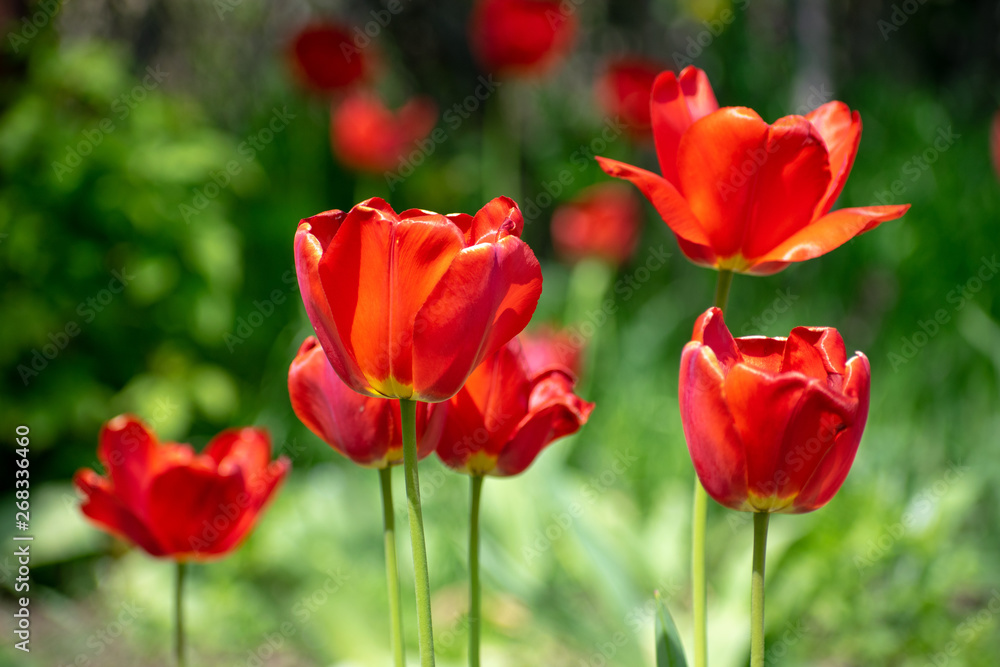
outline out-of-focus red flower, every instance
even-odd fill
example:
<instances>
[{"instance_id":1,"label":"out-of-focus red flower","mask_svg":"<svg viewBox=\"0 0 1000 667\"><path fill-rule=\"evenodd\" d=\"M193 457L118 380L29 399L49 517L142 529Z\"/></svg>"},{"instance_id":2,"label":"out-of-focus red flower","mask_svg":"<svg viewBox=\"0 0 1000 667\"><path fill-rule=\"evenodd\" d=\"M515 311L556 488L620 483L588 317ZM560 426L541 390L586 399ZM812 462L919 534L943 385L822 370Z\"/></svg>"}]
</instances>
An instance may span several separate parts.
<instances>
[{"instance_id":1,"label":"out-of-focus red flower","mask_svg":"<svg viewBox=\"0 0 1000 667\"><path fill-rule=\"evenodd\" d=\"M306 26L295 35L290 48L290 58L293 70L303 84L317 92L326 93L336 92L347 88L363 79L368 72L369 65L368 60L364 53L356 47L350 32L342 26L331 23L317 23Z\"/></svg>"},{"instance_id":2,"label":"out-of-focus red flower","mask_svg":"<svg viewBox=\"0 0 1000 667\"><path fill-rule=\"evenodd\" d=\"M1000 111L997 111L993 118L991 126L990 141L990 145L991 153L994 169L998 179L1000 179Z\"/></svg>"},{"instance_id":3,"label":"out-of-focus red flower","mask_svg":"<svg viewBox=\"0 0 1000 667\"><path fill-rule=\"evenodd\" d=\"M652 135L652 125L650 109L650 100L655 80L663 69L659 63L636 57L625 57L610 62L596 84L596 94L598 101L607 114L619 117L634 138L644 139Z\"/></svg>"},{"instance_id":4,"label":"out-of-focus red flower","mask_svg":"<svg viewBox=\"0 0 1000 667\"><path fill-rule=\"evenodd\" d=\"M534 375L553 369L561 369L569 371L574 376L579 378L581 374L581 359L585 346L584 338L567 329L559 330L549 326L544 326L539 328L523 332L519 337L529 373Z\"/></svg>"},{"instance_id":5,"label":"out-of-focus red flower","mask_svg":"<svg viewBox=\"0 0 1000 667\"><path fill-rule=\"evenodd\" d=\"M402 463L403 457L400 407L398 400L367 396L354 391L337 376L316 337L310 336L304 341L290 367L288 381L290 399L296 416L316 435L339 453L360 465L373 468L382 468ZM422 403L417 405L416 413L418 438L425 432L427 407ZM418 458L424 458L433 450L425 447L418 449Z\"/></svg>"},{"instance_id":6,"label":"out-of-focus red flower","mask_svg":"<svg viewBox=\"0 0 1000 667\"><path fill-rule=\"evenodd\" d=\"M530 248L519 238L524 222L516 203L504 196L491 201L475 215L457 214L443 215L415 208L398 214L384 201L375 197L357 205L349 212L333 210L300 221L295 240L296 272L306 311L334 371L353 389L369 395L432 402L445 400L457 393L475 367L522 330L534 312L542 287L541 267Z\"/></svg>"},{"instance_id":7,"label":"out-of-focus red flower","mask_svg":"<svg viewBox=\"0 0 1000 667\"><path fill-rule=\"evenodd\" d=\"M416 142L427 137L437 122L437 109L433 102L425 98L413 98L395 111L388 109L379 98L371 92L359 91L334 104L331 111L331 142L334 153L343 164L355 170L379 173L396 169L407 153L414 150Z\"/></svg>"},{"instance_id":8,"label":"out-of-focus red flower","mask_svg":"<svg viewBox=\"0 0 1000 667\"><path fill-rule=\"evenodd\" d=\"M552 369L533 374L527 366L518 341L514 339L491 356L475 370L459 393L448 401L431 407L429 433L440 434L432 444L440 457L452 469L472 475L510 476L523 472L545 447L556 439L576 432L587 420L594 406L572 393L574 378L564 370Z\"/></svg>"},{"instance_id":9,"label":"out-of-focus red flower","mask_svg":"<svg viewBox=\"0 0 1000 667\"><path fill-rule=\"evenodd\" d=\"M599 258L618 266L627 262L637 247L642 219L642 209L640 201L630 188L613 183L604 183L585 189L571 201L560 206L553 215L551 229L554 246L559 254L570 261L591 257Z\"/></svg>"},{"instance_id":10,"label":"out-of-focus red flower","mask_svg":"<svg viewBox=\"0 0 1000 667\"><path fill-rule=\"evenodd\" d=\"M694 263L719 269L763 275L778 272L790 263L816 258L888 220L901 217L910 205L847 208L829 212L845 183L854 160L861 134L861 116L841 102L830 102L804 116L785 116L770 126L748 107L729 107L715 110L716 102L703 71L688 66L677 78L671 71L660 74L654 85L651 110L655 143L662 176L615 160L597 158L607 174L631 181L647 197L676 236L681 250Z\"/></svg>"},{"instance_id":11,"label":"out-of-focus red flower","mask_svg":"<svg viewBox=\"0 0 1000 667\"><path fill-rule=\"evenodd\" d=\"M577 26L575 14L563 10L559 0L480 0L473 11L469 33L472 51L485 69L496 74L521 76L540 75L554 66L571 49L576 36Z\"/></svg>"},{"instance_id":12,"label":"out-of-focus red flower","mask_svg":"<svg viewBox=\"0 0 1000 667\"><path fill-rule=\"evenodd\" d=\"M680 411L687 443L697 473L707 493L724 506L741 511L800 513L816 510L826 504L842 486L854 460L869 411L870 367L867 359L860 351L848 361L841 335L833 328L796 327L787 338L732 337L718 308L711 308L695 324L693 338L682 352L679 389Z\"/></svg>"},{"instance_id":13,"label":"out-of-focus red flower","mask_svg":"<svg viewBox=\"0 0 1000 667\"><path fill-rule=\"evenodd\" d=\"M89 468L76 472L74 483L85 497L81 511L106 532L132 541L153 556L170 558L178 561L203 560L221 556L235 549L248 534L290 469L290 462L284 456L272 462L270 436L263 429L249 428L227 430L212 439L202 454L195 454L189 444L159 443L153 432L135 416L123 415L106 422L100 433L98 455L108 474L105 478Z\"/></svg>"}]
</instances>

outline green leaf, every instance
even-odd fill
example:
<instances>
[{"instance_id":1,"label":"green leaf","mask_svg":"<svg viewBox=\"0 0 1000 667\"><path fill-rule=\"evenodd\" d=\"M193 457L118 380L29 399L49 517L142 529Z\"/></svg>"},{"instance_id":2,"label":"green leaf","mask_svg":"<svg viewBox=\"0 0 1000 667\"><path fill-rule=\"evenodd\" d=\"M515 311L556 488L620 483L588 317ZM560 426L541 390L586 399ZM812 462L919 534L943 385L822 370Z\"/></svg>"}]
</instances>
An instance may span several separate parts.
<instances>
[{"instance_id":1,"label":"green leaf","mask_svg":"<svg viewBox=\"0 0 1000 667\"><path fill-rule=\"evenodd\" d=\"M687 667L684 649L676 626L658 591L654 593L657 607L656 630L656 667Z\"/></svg>"}]
</instances>

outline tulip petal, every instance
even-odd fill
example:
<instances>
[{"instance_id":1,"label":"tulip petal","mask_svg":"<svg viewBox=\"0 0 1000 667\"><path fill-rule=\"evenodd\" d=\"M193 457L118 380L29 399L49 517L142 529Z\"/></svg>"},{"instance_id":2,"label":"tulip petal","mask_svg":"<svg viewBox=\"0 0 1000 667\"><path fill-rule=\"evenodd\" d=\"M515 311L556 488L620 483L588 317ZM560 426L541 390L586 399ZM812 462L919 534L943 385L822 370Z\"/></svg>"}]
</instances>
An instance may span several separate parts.
<instances>
[{"instance_id":1,"label":"tulip petal","mask_svg":"<svg viewBox=\"0 0 1000 667\"><path fill-rule=\"evenodd\" d=\"M414 356L418 363L413 370L413 377L423 393L415 399L430 402L442 401L457 393L473 369L522 330L530 320L541 292L542 280L540 265L529 247L516 236L505 236L495 243L474 245L459 252L418 313L413 342Z\"/></svg>"},{"instance_id":2,"label":"tulip petal","mask_svg":"<svg viewBox=\"0 0 1000 667\"><path fill-rule=\"evenodd\" d=\"M676 186L680 183L677 177L677 151L681 137L694 121L718 109L718 104L705 72L689 65L677 76L670 70L659 74L654 83L650 100L650 111L658 160L663 177Z\"/></svg>"},{"instance_id":3,"label":"tulip petal","mask_svg":"<svg viewBox=\"0 0 1000 667\"><path fill-rule=\"evenodd\" d=\"M694 215L688 204L675 187L666 179L649 171L608 158L596 157L598 162L603 170L610 176L627 180L634 184L654 207L674 234L680 239L699 246L709 246L709 239L700 222Z\"/></svg>"},{"instance_id":4,"label":"tulip petal","mask_svg":"<svg viewBox=\"0 0 1000 667\"><path fill-rule=\"evenodd\" d=\"M209 442L203 453L217 463L221 473L225 474L234 468L241 470L246 477L264 469L270 461L271 451L270 435L262 429L249 428L229 429L220 433Z\"/></svg>"},{"instance_id":5,"label":"tulip petal","mask_svg":"<svg viewBox=\"0 0 1000 667\"><path fill-rule=\"evenodd\" d=\"M735 339L739 349L742 362L748 365L775 375L780 372L785 349L786 338L772 338L761 336L749 336Z\"/></svg>"},{"instance_id":6,"label":"tulip petal","mask_svg":"<svg viewBox=\"0 0 1000 667\"><path fill-rule=\"evenodd\" d=\"M154 433L139 419L130 415L121 415L110 420L102 427L99 437L98 457L107 470L114 493L138 518L145 517L149 477L157 466L158 454L158 442Z\"/></svg>"},{"instance_id":7,"label":"tulip petal","mask_svg":"<svg viewBox=\"0 0 1000 667\"><path fill-rule=\"evenodd\" d=\"M238 501L245 488L242 474L238 470L226 475L220 475L208 465L206 456L206 462L172 467L159 474L151 483L148 524L167 552L173 554L212 553L219 543L228 538L240 522L242 510Z\"/></svg>"},{"instance_id":8,"label":"tulip petal","mask_svg":"<svg viewBox=\"0 0 1000 667\"><path fill-rule=\"evenodd\" d=\"M681 188L693 214L700 221L714 251L722 259L740 256L750 261L763 254L809 223L816 206L829 185L829 159L821 138L811 124L801 117L785 117L769 127L753 110L745 108L725 108L709 115L693 124L682 138L678 151L678 169Z\"/></svg>"},{"instance_id":9,"label":"tulip petal","mask_svg":"<svg viewBox=\"0 0 1000 667\"><path fill-rule=\"evenodd\" d=\"M281 486L291 467L290 461L285 457L281 457L258 471L247 487L249 498L233 529L219 539L217 543L210 550L212 555L219 555L227 553L235 548L250 534L251 530L261 514L276 496L277 489ZM241 500L245 496L238 496L237 501Z\"/></svg>"},{"instance_id":10,"label":"tulip petal","mask_svg":"<svg viewBox=\"0 0 1000 667\"><path fill-rule=\"evenodd\" d=\"M115 536L132 542L154 556L162 556L167 553L157 540L147 529L143 522L130 508L123 505L109 481L92 470L84 469L77 472L74 478L74 484L83 494L85 498L81 506L82 513L94 522Z\"/></svg>"},{"instance_id":11,"label":"tulip petal","mask_svg":"<svg viewBox=\"0 0 1000 667\"><path fill-rule=\"evenodd\" d=\"M833 444L827 451L825 456L815 468L811 476L804 484L791 510L795 512L806 512L818 509L830 501L843 484L853 464L868 416L870 395L870 365L866 356L859 352L846 365L846 378L844 386L844 397L857 402L857 408L851 425L837 435Z\"/></svg>"},{"instance_id":12,"label":"tulip petal","mask_svg":"<svg viewBox=\"0 0 1000 667\"><path fill-rule=\"evenodd\" d=\"M695 470L707 493L718 502L733 509L742 509L747 495L747 458L745 446L735 426L735 420L727 404L723 386L724 376L720 365L709 347L699 342L689 342L682 352L679 383L679 402L685 437Z\"/></svg>"},{"instance_id":13,"label":"tulip petal","mask_svg":"<svg viewBox=\"0 0 1000 667\"><path fill-rule=\"evenodd\" d=\"M830 213L797 232L756 260L757 263L774 262L796 262L805 261L823 255L840 246L860 234L869 231L884 222L898 219L909 209L908 205L880 206L841 209Z\"/></svg>"},{"instance_id":14,"label":"tulip petal","mask_svg":"<svg viewBox=\"0 0 1000 667\"><path fill-rule=\"evenodd\" d=\"M860 115L857 111L852 112L847 105L839 101L831 101L819 107L804 117L813 124L825 143L830 159L831 180L827 191L817 206L814 215L818 217L827 213L832 207L843 188L854 162L860 141L862 127Z\"/></svg>"},{"instance_id":15,"label":"tulip petal","mask_svg":"<svg viewBox=\"0 0 1000 667\"><path fill-rule=\"evenodd\" d=\"M717 307L711 307L696 320L692 335L692 340L704 344L709 347L722 367L727 369L741 360L741 353L736 341L731 334L725 323L722 310Z\"/></svg>"},{"instance_id":16,"label":"tulip petal","mask_svg":"<svg viewBox=\"0 0 1000 667\"><path fill-rule=\"evenodd\" d=\"M346 347L363 371L368 385L362 392L384 396L408 398L412 395L413 371L411 335L415 328L416 315L463 246L462 238L457 228L449 222L414 219L392 220L387 214L372 208L356 206L347 217L319 262L319 275L327 295L337 295L329 301L333 323L340 332L350 332Z\"/></svg>"}]
</instances>

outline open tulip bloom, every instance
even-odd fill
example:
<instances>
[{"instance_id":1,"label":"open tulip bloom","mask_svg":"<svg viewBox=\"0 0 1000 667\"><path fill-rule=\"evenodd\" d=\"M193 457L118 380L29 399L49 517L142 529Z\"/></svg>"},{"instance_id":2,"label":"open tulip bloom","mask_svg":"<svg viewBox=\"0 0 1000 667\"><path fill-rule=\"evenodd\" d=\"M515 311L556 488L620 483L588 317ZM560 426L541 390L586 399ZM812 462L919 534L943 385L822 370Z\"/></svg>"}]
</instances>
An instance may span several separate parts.
<instances>
[{"instance_id":1,"label":"open tulip bloom","mask_svg":"<svg viewBox=\"0 0 1000 667\"><path fill-rule=\"evenodd\" d=\"M834 328L796 327L787 338L745 337L733 339L718 308L710 308L696 321L692 340L682 352L679 386L680 413L688 448L699 479L710 496L730 509L754 512L754 558L752 592L751 665L757 667L764 665L763 618L765 549L769 513L797 513L814 511L828 502L840 489L853 463L869 411L870 367L867 358L860 352L848 360L841 336Z\"/></svg>"},{"instance_id":2,"label":"open tulip bloom","mask_svg":"<svg viewBox=\"0 0 1000 667\"><path fill-rule=\"evenodd\" d=\"M385 201L373 197L348 211L332 210L302 220L295 235L294 252L298 280L306 311L334 371L349 388L370 396L400 399L404 465L414 566L422 667L434 665L429 583L417 471L416 402L441 402L454 396L479 364L517 335L531 319L542 289L541 267L529 247L520 238L524 220L515 202L499 196L475 214L441 214L415 208L397 214Z\"/></svg>"},{"instance_id":3,"label":"open tulip bloom","mask_svg":"<svg viewBox=\"0 0 1000 667\"><path fill-rule=\"evenodd\" d=\"M677 76L672 72L661 73L655 81L650 103L653 131L661 175L614 160L597 158L607 174L628 180L640 189L675 235L684 254L695 264L736 272L764 275L778 272L788 265L821 256L882 223L903 216L909 205L858 207L830 212L850 173L861 136L861 116L839 100L830 102L803 116L790 115L768 125L754 110L744 107L719 108L705 72L690 66Z\"/></svg>"},{"instance_id":4,"label":"open tulip bloom","mask_svg":"<svg viewBox=\"0 0 1000 667\"><path fill-rule=\"evenodd\" d=\"M256 428L234 429L222 432L210 441L202 454L195 454L190 445L158 442L156 435L141 421L131 415L121 415L107 422L100 432L98 456L108 473L105 478L90 468L76 472L74 483L83 495L82 513L105 531L134 543L153 556L174 559L178 564L176 622L176 649L179 663L183 663L183 631L181 596L185 563L221 557L231 552L248 536L261 512L271 500L290 469L290 463L285 456L271 462L271 443L267 432Z\"/></svg>"}]
</instances>

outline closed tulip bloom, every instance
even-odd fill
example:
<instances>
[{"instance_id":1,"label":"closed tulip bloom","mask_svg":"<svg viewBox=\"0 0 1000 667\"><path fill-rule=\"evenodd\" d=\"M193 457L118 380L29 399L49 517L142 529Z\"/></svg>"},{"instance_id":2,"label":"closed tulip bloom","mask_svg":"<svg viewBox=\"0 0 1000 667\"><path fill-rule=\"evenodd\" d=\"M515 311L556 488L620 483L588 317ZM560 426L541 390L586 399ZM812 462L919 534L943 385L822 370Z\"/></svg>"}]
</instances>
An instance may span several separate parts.
<instances>
[{"instance_id":1,"label":"closed tulip bloom","mask_svg":"<svg viewBox=\"0 0 1000 667\"><path fill-rule=\"evenodd\" d=\"M687 444L696 471L707 493L724 506L741 511L799 513L813 511L825 505L839 490L852 466L868 415L870 384L869 360L860 352L848 360L841 336L834 328L796 327L787 338L732 337L718 308L712 308L697 319L692 340L682 352L679 389L680 411Z\"/></svg>"},{"instance_id":2,"label":"closed tulip bloom","mask_svg":"<svg viewBox=\"0 0 1000 667\"><path fill-rule=\"evenodd\" d=\"M398 400L373 397L361 394L348 387L335 373L316 337L310 336L304 341L290 367L288 381L290 399L296 416L317 436L339 453L360 465L373 468L383 468L402 463L403 457L400 408ZM427 410L425 404L418 404L416 412L418 437L424 432ZM418 450L418 458L426 457L433 449L424 447Z\"/></svg>"},{"instance_id":3,"label":"closed tulip bloom","mask_svg":"<svg viewBox=\"0 0 1000 667\"><path fill-rule=\"evenodd\" d=\"M723 270L763 275L778 272L791 263L819 257L886 221L902 217L909 205L846 208L830 212L850 173L861 136L861 116L839 101L828 102L805 116L789 115L769 125L752 109L741 107L716 108L716 101L703 71L689 66L678 76L666 71L654 83L651 105L653 132L662 176L618 161L598 158L603 169L610 175L632 181L650 201L678 239L681 250L694 263Z\"/></svg>"},{"instance_id":4,"label":"closed tulip bloom","mask_svg":"<svg viewBox=\"0 0 1000 667\"><path fill-rule=\"evenodd\" d=\"M433 102L425 98L413 98L396 110L389 109L375 94L364 90L352 94L342 101L333 105L331 113L331 145L334 153L341 163L352 169L379 174L397 169L405 156L414 150L415 143L427 137L437 123L437 110Z\"/></svg>"},{"instance_id":5,"label":"closed tulip bloom","mask_svg":"<svg viewBox=\"0 0 1000 667\"><path fill-rule=\"evenodd\" d=\"M435 450L444 463L455 470L472 475L512 476L523 472L545 447L557 439L575 433L587 420L594 406L573 394L574 378L564 369L553 368L533 374L528 367L518 340L514 339L490 357L475 370L459 393L447 402L432 406L428 432L436 437Z\"/></svg>"},{"instance_id":6,"label":"closed tulip bloom","mask_svg":"<svg viewBox=\"0 0 1000 667\"><path fill-rule=\"evenodd\" d=\"M469 33L471 49L484 68L499 75L540 75L554 66L572 47L578 29L575 16L562 10L559 0L480 0L474 8Z\"/></svg>"},{"instance_id":7,"label":"closed tulip bloom","mask_svg":"<svg viewBox=\"0 0 1000 667\"><path fill-rule=\"evenodd\" d=\"M88 468L76 472L74 483L85 497L81 509L85 515L105 531L134 543L153 556L170 558L178 561L201 560L222 556L235 549L252 530L259 515L274 495L290 469L290 463L285 456L271 462L271 442L266 431L254 428L226 430L210 441L202 454L195 454L189 445L158 442L155 434L141 421L131 415L122 415L107 422L100 433L98 455L107 472L105 477Z\"/></svg>"},{"instance_id":8,"label":"closed tulip bloom","mask_svg":"<svg viewBox=\"0 0 1000 667\"><path fill-rule=\"evenodd\" d=\"M560 206L552 216L551 231L555 250L570 262L590 257L604 260L616 266L627 263L638 243L642 217L641 202L628 186L623 187L613 183L604 183L585 189L571 201Z\"/></svg>"},{"instance_id":9,"label":"closed tulip bloom","mask_svg":"<svg viewBox=\"0 0 1000 667\"><path fill-rule=\"evenodd\" d=\"M523 332L519 337L528 371L533 374L556 368L568 371L575 377L579 377L581 373L581 358L586 341L579 333L566 329L561 330L548 326L543 327Z\"/></svg>"},{"instance_id":10,"label":"closed tulip bloom","mask_svg":"<svg viewBox=\"0 0 1000 667\"><path fill-rule=\"evenodd\" d=\"M650 107L650 100L654 83L663 68L659 63L636 57L627 57L610 61L596 85L596 95L599 103L608 115L619 117L634 139L644 139L652 135L652 125Z\"/></svg>"},{"instance_id":11,"label":"closed tulip bloom","mask_svg":"<svg viewBox=\"0 0 1000 667\"><path fill-rule=\"evenodd\" d=\"M291 59L293 70L302 83L316 92L329 93L340 91L353 85L366 76L369 65L366 55L355 47L352 35L345 27L331 23L317 23L308 25L297 33L291 44Z\"/></svg>"},{"instance_id":12,"label":"closed tulip bloom","mask_svg":"<svg viewBox=\"0 0 1000 667\"><path fill-rule=\"evenodd\" d=\"M298 280L306 311L324 350L338 376L352 389L373 396L432 402L443 401L457 393L477 365L524 329L535 309L542 287L541 268L531 249L519 238L524 222L516 203L504 196L491 201L474 216L464 214L443 215L415 208L398 214L384 201L375 197L357 205L348 212L333 210L302 220L295 237L295 257Z\"/></svg>"}]
</instances>

